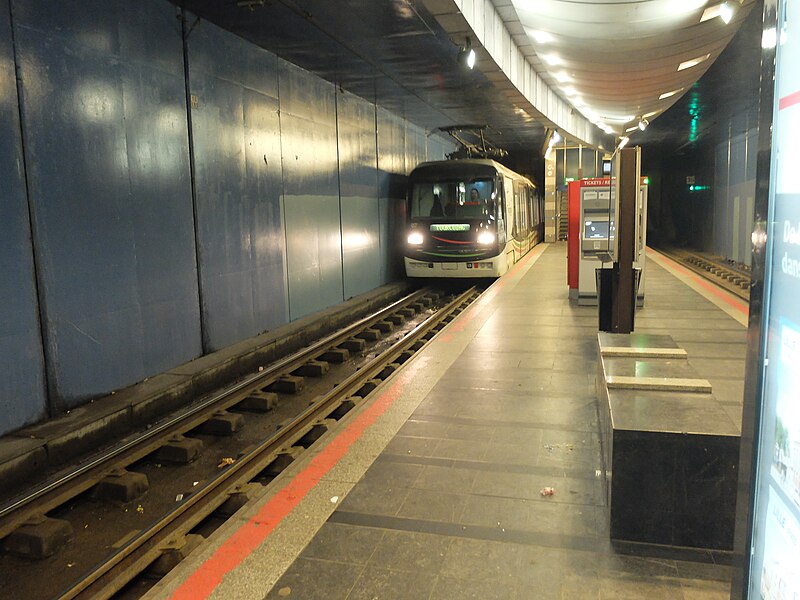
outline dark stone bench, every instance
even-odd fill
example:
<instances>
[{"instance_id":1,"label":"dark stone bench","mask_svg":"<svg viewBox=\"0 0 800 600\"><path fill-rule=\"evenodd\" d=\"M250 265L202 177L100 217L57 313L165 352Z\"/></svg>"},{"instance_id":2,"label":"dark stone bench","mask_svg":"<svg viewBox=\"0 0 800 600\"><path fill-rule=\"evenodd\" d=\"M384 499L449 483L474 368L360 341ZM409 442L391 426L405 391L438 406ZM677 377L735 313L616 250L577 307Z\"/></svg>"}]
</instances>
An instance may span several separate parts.
<instances>
[{"instance_id":1,"label":"dark stone bench","mask_svg":"<svg viewBox=\"0 0 800 600\"><path fill-rule=\"evenodd\" d=\"M597 386L611 539L722 550L732 550L740 431L715 398L708 381L699 378L686 359L686 353L667 335L599 333Z\"/></svg>"}]
</instances>

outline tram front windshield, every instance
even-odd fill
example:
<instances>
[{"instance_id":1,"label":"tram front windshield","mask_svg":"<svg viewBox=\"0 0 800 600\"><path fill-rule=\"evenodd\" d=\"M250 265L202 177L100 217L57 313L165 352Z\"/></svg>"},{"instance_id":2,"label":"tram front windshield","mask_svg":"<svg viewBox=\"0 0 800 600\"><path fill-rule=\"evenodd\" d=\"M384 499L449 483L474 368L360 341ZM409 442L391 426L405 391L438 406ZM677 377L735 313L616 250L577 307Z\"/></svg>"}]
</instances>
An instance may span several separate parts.
<instances>
[{"instance_id":1,"label":"tram front windshield","mask_svg":"<svg viewBox=\"0 0 800 600\"><path fill-rule=\"evenodd\" d=\"M412 219L422 218L435 220L480 218L493 220L496 218L497 194L493 179L478 179L469 181L420 182L414 184L412 188L410 214Z\"/></svg>"}]
</instances>

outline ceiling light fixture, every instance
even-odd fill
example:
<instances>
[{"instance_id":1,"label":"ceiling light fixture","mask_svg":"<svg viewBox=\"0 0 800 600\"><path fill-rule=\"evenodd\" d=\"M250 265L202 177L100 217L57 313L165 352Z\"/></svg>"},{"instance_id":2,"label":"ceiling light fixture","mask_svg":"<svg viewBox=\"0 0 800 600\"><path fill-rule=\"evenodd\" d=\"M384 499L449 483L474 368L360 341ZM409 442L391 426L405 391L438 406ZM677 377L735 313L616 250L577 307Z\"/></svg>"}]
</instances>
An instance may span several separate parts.
<instances>
[{"instance_id":1,"label":"ceiling light fixture","mask_svg":"<svg viewBox=\"0 0 800 600\"><path fill-rule=\"evenodd\" d=\"M706 54L687 61L683 62L678 66L677 71L681 71L695 66L709 59L710 57L710 53L706 53Z\"/></svg>"},{"instance_id":2,"label":"ceiling light fixture","mask_svg":"<svg viewBox=\"0 0 800 600\"><path fill-rule=\"evenodd\" d=\"M558 55L554 54L549 54L541 56L550 66L555 66L563 64L562 59Z\"/></svg>"},{"instance_id":3,"label":"ceiling light fixture","mask_svg":"<svg viewBox=\"0 0 800 600\"><path fill-rule=\"evenodd\" d=\"M476 60L476 54L471 45L471 39L468 35L465 40L465 45L459 49L458 62L470 70L474 68Z\"/></svg>"},{"instance_id":4,"label":"ceiling light fixture","mask_svg":"<svg viewBox=\"0 0 800 600\"><path fill-rule=\"evenodd\" d=\"M553 35L545 31L528 29L526 27L526 31L529 37L533 38L536 43L542 44L546 44L554 41Z\"/></svg>"},{"instance_id":5,"label":"ceiling light fixture","mask_svg":"<svg viewBox=\"0 0 800 600\"><path fill-rule=\"evenodd\" d=\"M719 16L722 4L716 4L705 9L701 17L700 21L701 23L710 20Z\"/></svg>"},{"instance_id":6,"label":"ceiling light fixture","mask_svg":"<svg viewBox=\"0 0 800 600\"><path fill-rule=\"evenodd\" d=\"M720 19L726 24L730 23L734 13L734 9L732 5L728 2L724 2L720 7L719 14Z\"/></svg>"},{"instance_id":7,"label":"ceiling light fixture","mask_svg":"<svg viewBox=\"0 0 800 600\"><path fill-rule=\"evenodd\" d=\"M564 87L566 88L562 88L565 94L569 97L573 97L577 95L579 93L572 87Z\"/></svg>"},{"instance_id":8,"label":"ceiling light fixture","mask_svg":"<svg viewBox=\"0 0 800 600\"><path fill-rule=\"evenodd\" d=\"M656 115L661 111L657 110L645 114L641 117L644 119L650 118L655 116Z\"/></svg>"},{"instance_id":9,"label":"ceiling light fixture","mask_svg":"<svg viewBox=\"0 0 800 600\"><path fill-rule=\"evenodd\" d=\"M619 150L625 147L629 141L629 136L625 136L620 139L617 149Z\"/></svg>"},{"instance_id":10,"label":"ceiling light fixture","mask_svg":"<svg viewBox=\"0 0 800 600\"><path fill-rule=\"evenodd\" d=\"M629 133L634 131L638 129L638 125L632 127L630 127L625 130L625 133Z\"/></svg>"},{"instance_id":11,"label":"ceiling light fixture","mask_svg":"<svg viewBox=\"0 0 800 600\"><path fill-rule=\"evenodd\" d=\"M646 119L642 118L638 123L638 128L642 131L644 131L647 127L649 125L649 121Z\"/></svg>"},{"instance_id":12,"label":"ceiling light fixture","mask_svg":"<svg viewBox=\"0 0 800 600\"><path fill-rule=\"evenodd\" d=\"M668 98L681 92L685 88L680 88L664 93L663 93L659 96L659 100L662 100Z\"/></svg>"},{"instance_id":13,"label":"ceiling light fixture","mask_svg":"<svg viewBox=\"0 0 800 600\"><path fill-rule=\"evenodd\" d=\"M554 76L557 81L561 83L565 83L571 81L572 79L566 72L562 71L560 72L555 74Z\"/></svg>"}]
</instances>

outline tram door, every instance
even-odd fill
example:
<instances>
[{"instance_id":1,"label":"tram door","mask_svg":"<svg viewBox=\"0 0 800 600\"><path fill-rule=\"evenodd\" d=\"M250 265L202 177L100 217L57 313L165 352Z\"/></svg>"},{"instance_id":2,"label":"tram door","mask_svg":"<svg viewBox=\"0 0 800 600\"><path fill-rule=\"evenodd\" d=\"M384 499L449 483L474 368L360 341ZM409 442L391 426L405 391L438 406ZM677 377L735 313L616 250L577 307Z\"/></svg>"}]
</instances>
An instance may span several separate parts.
<instances>
[{"instance_id":1,"label":"tram door","mask_svg":"<svg viewBox=\"0 0 800 600\"><path fill-rule=\"evenodd\" d=\"M514 262L513 243L511 243L515 236L516 231L515 208L515 203L514 188L512 179L508 177L504 177L504 194L506 211L507 253L508 264L509 268ZM508 256L509 251L512 256Z\"/></svg>"}]
</instances>

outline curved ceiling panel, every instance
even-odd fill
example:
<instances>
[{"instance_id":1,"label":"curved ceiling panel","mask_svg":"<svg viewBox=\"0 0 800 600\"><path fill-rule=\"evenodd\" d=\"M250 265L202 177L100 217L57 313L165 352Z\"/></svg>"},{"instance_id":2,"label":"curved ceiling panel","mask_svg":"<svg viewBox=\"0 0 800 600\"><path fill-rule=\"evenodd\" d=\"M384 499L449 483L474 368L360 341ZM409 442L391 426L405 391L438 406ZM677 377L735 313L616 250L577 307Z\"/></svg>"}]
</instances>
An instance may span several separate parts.
<instances>
[{"instance_id":1,"label":"curved ceiling panel","mask_svg":"<svg viewBox=\"0 0 800 600\"><path fill-rule=\"evenodd\" d=\"M703 75L732 38L754 4L754 0L634 0L623 1L611 0L576 1L571 0L493 0L496 6L504 8L507 24L518 21L525 35L514 37L535 69L555 92L598 126L620 134L644 116L651 120L670 106ZM728 24L721 17L729 8L731 12ZM512 7L516 15L507 12Z\"/></svg>"}]
</instances>

